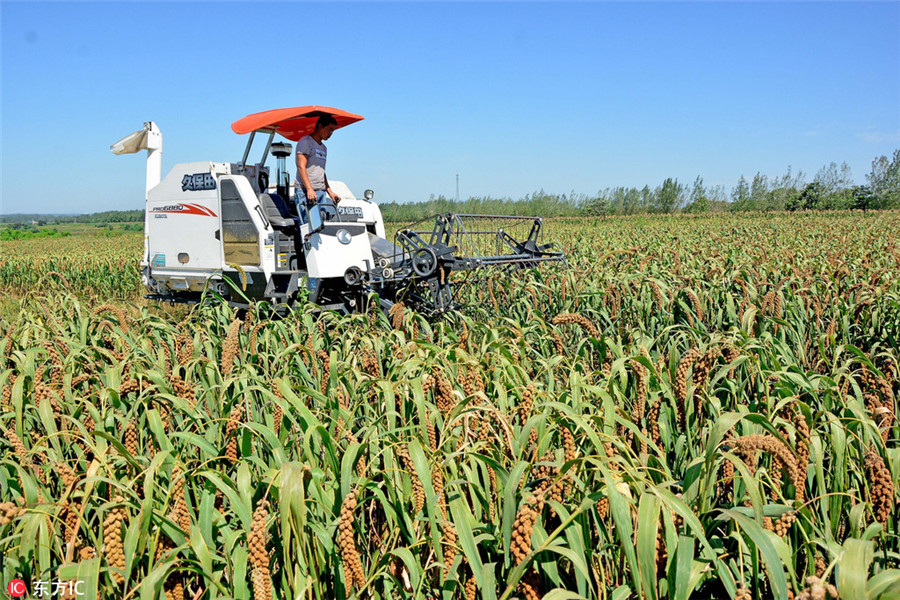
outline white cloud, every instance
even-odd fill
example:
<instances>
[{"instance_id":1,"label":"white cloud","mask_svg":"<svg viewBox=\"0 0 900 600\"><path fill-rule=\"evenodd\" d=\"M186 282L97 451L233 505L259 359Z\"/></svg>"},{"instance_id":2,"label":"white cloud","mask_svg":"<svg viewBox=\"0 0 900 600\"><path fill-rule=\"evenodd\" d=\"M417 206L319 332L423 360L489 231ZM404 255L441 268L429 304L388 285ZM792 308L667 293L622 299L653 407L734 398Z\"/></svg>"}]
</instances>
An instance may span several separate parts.
<instances>
[{"instance_id":1,"label":"white cloud","mask_svg":"<svg viewBox=\"0 0 900 600\"><path fill-rule=\"evenodd\" d=\"M878 131L873 128L871 128L865 131L857 133L856 137L870 143L895 143L900 142L900 129L892 132Z\"/></svg>"}]
</instances>

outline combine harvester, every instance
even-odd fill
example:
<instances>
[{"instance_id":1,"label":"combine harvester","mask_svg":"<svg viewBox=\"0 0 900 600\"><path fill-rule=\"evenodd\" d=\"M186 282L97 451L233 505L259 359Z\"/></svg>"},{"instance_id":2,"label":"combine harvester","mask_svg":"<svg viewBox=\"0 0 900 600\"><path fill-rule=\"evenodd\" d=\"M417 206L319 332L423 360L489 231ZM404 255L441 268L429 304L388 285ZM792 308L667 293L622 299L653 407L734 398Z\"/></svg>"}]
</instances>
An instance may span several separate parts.
<instances>
[{"instance_id":1,"label":"combine harvester","mask_svg":"<svg viewBox=\"0 0 900 600\"><path fill-rule=\"evenodd\" d=\"M140 264L147 299L176 302L197 302L209 287L235 306L245 306L250 300L266 300L276 305L293 303L304 296L320 307L346 313L364 310L368 299L375 292L384 311L400 301L429 317L457 308L454 296L460 283L471 282L472 273L488 267L533 268L544 262L564 261L564 255L545 242L541 217L441 214L398 231L389 242L379 207L372 201L374 193L367 189L361 201L340 181L328 180L332 188L341 198L335 213L318 205L297 214L292 189L293 154L291 144L275 140L276 134L295 143L313 130L316 119L323 114L333 115L341 128L364 117L328 107L307 106L254 113L231 124L236 134L250 134L241 162L180 162L161 180L162 135L153 121L110 147L113 153L122 154L148 150L144 252ZM265 140L259 163L248 164L252 144L259 133ZM269 168L264 164L271 153L277 160L275 183L270 185Z\"/></svg>"}]
</instances>

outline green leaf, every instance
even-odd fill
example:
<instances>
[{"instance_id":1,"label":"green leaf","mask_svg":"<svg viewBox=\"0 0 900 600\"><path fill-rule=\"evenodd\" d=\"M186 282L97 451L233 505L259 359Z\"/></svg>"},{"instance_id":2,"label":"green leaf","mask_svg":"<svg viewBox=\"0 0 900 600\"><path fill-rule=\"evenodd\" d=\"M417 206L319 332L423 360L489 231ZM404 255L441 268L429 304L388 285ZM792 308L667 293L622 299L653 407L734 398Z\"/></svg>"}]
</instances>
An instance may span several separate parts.
<instances>
[{"instance_id":1,"label":"green leaf","mask_svg":"<svg viewBox=\"0 0 900 600\"><path fill-rule=\"evenodd\" d=\"M842 551L838 557L837 566L837 572L838 590L842 598L858 598L863 599L867 597L866 589L869 567L874 555L874 544L869 541L864 541L859 539L849 538L844 543Z\"/></svg>"},{"instance_id":2,"label":"green leaf","mask_svg":"<svg viewBox=\"0 0 900 600\"><path fill-rule=\"evenodd\" d=\"M190 534L188 540L197 560L203 568L207 575L213 572L212 558L208 547L201 534L198 526L191 524L190 529Z\"/></svg>"},{"instance_id":3,"label":"green leaf","mask_svg":"<svg viewBox=\"0 0 900 600\"><path fill-rule=\"evenodd\" d=\"M421 578L421 566L408 548L397 548L391 552L391 554L400 558L405 566L408 573L412 589L418 589Z\"/></svg>"},{"instance_id":4,"label":"green leaf","mask_svg":"<svg viewBox=\"0 0 900 600\"><path fill-rule=\"evenodd\" d=\"M752 542L760 552L767 571L769 581L777 598L787 598L788 587L783 564L770 536L777 538L774 533L768 532L761 527L756 521L736 511L724 509L719 512L724 515L733 519L743 532L747 534Z\"/></svg>"},{"instance_id":5,"label":"green leaf","mask_svg":"<svg viewBox=\"0 0 900 600\"><path fill-rule=\"evenodd\" d=\"M692 571L692 564L694 556L694 538L683 536L679 536L675 556L674 585L674 600L687 600L693 590L691 585Z\"/></svg>"},{"instance_id":6,"label":"green leaf","mask_svg":"<svg viewBox=\"0 0 900 600\"><path fill-rule=\"evenodd\" d=\"M866 596L868 600L896 600L900 599L900 569L891 569L880 572L869 579L866 585Z\"/></svg>"},{"instance_id":7,"label":"green leaf","mask_svg":"<svg viewBox=\"0 0 900 600\"><path fill-rule=\"evenodd\" d=\"M543 596L543 600L588 600L583 596L576 593L560 589L555 589Z\"/></svg>"},{"instance_id":8,"label":"green leaf","mask_svg":"<svg viewBox=\"0 0 900 600\"><path fill-rule=\"evenodd\" d=\"M503 505L501 513L501 517L503 540L503 547L509 549L511 545L512 529L518 507L516 500L518 493L520 482L529 463L520 460L514 467L506 479L503 490Z\"/></svg>"},{"instance_id":9,"label":"green leaf","mask_svg":"<svg viewBox=\"0 0 900 600\"><path fill-rule=\"evenodd\" d=\"M458 498L450 502L450 513L459 538L459 543L465 555L477 582L484 588L485 581L481 581L481 572L483 568L483 564L472 531L472 527L475 523L475 519L470 510L467 503Z\"/></svg>"},{"instance_id":10,"label":"green leaf","mask_svg":"<svg viewBox=\"0 0 900 600\"><path fill-rule=\"evenodd\" d=\"M632 538L632 517L629 503L617 488L615 480L607 470L604 475L610 503L610 509L615 525L615 530L620 542L620 546L624 551L629 568L635 593L640 597L642 593L640 571Z\"/></svg>"},{"instance_id":11,"label":"green leaf","mask_svg":"<svg viewBox=\"0 0 900 600\"><path fill-rule=\"evenodd\" d=\"M73 580L77 583L75 590L78 597L85 598L98 598L101 559L99 557L77 562L60 566L58 576L62 580Z\"/></svg>"},{"instance_id":12,"label":"green leaf","mask_svg":"<svg viewBox=\"0 0 900 600\"><path fill-rule=\"evenodd\" d=\"M222 492L229 502L228 508L233 509L241 520L243 529L249 530L252 523L252 511L249 502L245 503L241 496L235 490L231 485L226 484L219 474L212 471L201 471L195 475L204 477L211 481L218 491Z\"/></svg>"},{"instance_id":13,"label":"green leaf","mask_svg":"<svg viewBox=\"0 0 900 600\"><path fill-rule=\"evenodd\" d=\"M656 555L656 546L659 522L660 502L658 497L654 494L646 492L641 495L638 509L637 532L637 561L643 588L645 593L645 598L656 600L657 596L657 582L660 577L664 577L665 573L657 574Z\"/></svg>"},{"instance_id":14,"label":"green leaf","mask_svg":"<svg viewBox=\"0 0 900 600\"><path fill-rule=\"evenodd\" d=\"M161 563L157 563L151 571L142 580L139 588L141 600L157 600L162 589L163 583L170 568L177 560L173 559Z\"/></svg>"}]
</instances>

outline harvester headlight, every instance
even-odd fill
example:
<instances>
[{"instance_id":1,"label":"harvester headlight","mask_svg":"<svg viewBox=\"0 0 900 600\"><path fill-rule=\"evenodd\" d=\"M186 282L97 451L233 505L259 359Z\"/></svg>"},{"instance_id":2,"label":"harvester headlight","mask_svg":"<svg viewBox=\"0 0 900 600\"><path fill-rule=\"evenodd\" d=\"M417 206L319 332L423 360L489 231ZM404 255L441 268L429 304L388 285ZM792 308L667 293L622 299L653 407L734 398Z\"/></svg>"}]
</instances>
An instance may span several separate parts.
<instances>
[{"instance_id":1,"label":"harvester headlight","mask_svg":"<svg viewBox=\"0 0 900 600\"><path fill-rule=\"evenodd\" d=\"M348 230L344 229L337 230L336 236L339 242L345 245L349 244L352 240L352 236Z\"/></svg>"},{"instance_id":2,"label":"harvester headlight","mask_svg":"<svg viewBox=\"0 0 900 600\"><path fill-rule=\"evenodd\" d=\"M366 189L364 192L364 197L367 201L371 201L374 197L374 191L370 189Z\"/></svg>"}]
</instances>

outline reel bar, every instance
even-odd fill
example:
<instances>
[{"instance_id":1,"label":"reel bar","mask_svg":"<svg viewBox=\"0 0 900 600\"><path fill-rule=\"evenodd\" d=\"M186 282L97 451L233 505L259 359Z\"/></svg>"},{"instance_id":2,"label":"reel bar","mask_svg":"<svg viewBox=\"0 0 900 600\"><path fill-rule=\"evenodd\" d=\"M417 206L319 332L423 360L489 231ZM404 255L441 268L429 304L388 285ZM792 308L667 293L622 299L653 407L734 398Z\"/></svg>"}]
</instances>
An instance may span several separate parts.
<instances>
[{"instance_id":1,"label":"reel bar","mask_svg":"<svg viewBox=\"0 0 900 600\"><path fill-rule=\"evenodd\" d=\"M432 246L439 257L452 251L453 269L514 263L564 261L563 253L547 251L555 244L544 243L542 221L540 217L446 213L434 216L431 230L415 228L429 221L421 221L397 233L396 238L404 251L411 251L426 246Z\"/></svg>"}]
</instances>

